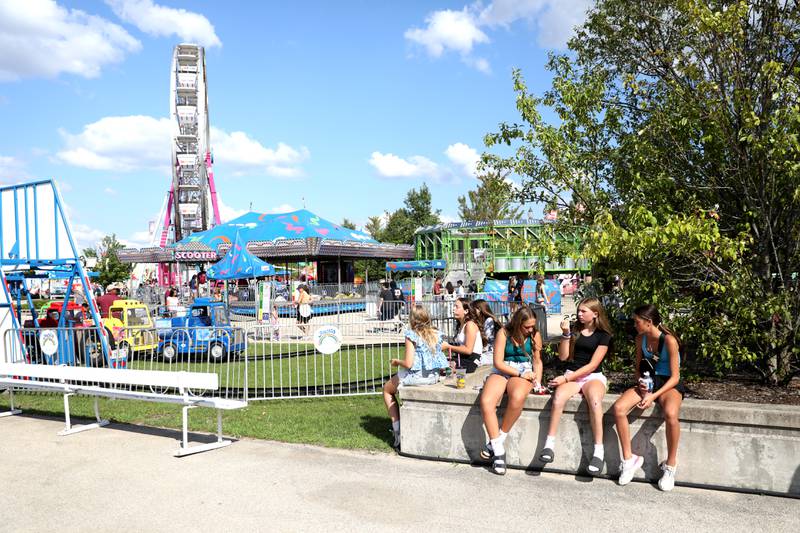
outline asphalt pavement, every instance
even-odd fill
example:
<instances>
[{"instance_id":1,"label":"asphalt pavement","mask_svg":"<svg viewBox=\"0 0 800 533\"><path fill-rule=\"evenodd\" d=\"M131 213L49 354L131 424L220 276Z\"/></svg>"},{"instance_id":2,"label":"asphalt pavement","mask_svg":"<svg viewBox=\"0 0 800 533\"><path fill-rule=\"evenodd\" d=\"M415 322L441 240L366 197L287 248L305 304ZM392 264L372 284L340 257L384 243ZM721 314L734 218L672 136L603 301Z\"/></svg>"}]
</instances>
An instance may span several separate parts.
<instances>
[{"instance_id":1,"label":"asphalt pavement","mask_svg":"<svg viewBox=\"0 0 800 533\"><path fill-rule=\"evenodd\" d=\"M64 437L55 434L64 426L61 420L24 415L0 419L0 532L45 531L423 531L429 532L544 531L735 531L800 532L800 500L785 498L678 487L672 493L662 493L653 485L638 482L621 488L611 480L511 471L501 478L482 467L413 459L385 453L373 453L243 439L226 448L178 459L172 456L180 437L177 431L113 424L105 428ZM193 435L194 439L209 440L209 436Z\"/></svg>"}]
</instances>

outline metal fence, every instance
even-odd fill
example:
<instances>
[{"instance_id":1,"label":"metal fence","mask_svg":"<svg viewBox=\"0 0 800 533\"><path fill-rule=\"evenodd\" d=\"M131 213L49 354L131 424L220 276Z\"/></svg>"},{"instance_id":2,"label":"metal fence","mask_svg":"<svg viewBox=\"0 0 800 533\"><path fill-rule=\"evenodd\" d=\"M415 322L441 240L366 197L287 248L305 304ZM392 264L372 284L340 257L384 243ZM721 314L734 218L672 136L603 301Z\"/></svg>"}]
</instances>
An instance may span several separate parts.
<instances>
[{"instance_id":1,"label":"metal fence","mask_svg":"<svg viewBox=\"0 0 800 533\"><path fill-rule=\"evenodd\" d=\"M148 328L117 329L111 338L107 337L109 353L104 353L97 332L92 328L25 328L6 331L2 346L6 362L44 365L116 369L123 373L126 369L138 370L199 372L218 374L219 390L187 390L191 396L210 396L229 399L246 399L248 366L246 333L242 329L228 328L186 328L163 330ZM162 394L180 394L176 388L151 385L125 385L123 391ZM69 383L73 385L91 386L101 389L109 385L101 383ZM32 380L28 388L37 389L42 382ZM113 390L121 390L119 385L114 385Z\"/></svg>"}]
</instances>

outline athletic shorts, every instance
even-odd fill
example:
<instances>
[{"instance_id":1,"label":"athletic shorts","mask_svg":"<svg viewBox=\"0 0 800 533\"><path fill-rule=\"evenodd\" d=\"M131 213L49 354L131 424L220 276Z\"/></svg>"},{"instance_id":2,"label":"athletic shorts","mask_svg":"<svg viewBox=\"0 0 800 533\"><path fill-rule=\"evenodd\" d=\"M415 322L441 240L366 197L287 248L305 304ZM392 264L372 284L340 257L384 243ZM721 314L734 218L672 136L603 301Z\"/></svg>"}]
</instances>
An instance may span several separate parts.
<instances>
[{"instance_id":1,"label":"athletic shorts","mask_svg":"<svg viewBox=\"0 0 800 533\"><path fill-rule=\"evenodd\" d=\"M577 380L572 380L579 384L581 393L583 387L587 382L596 380L601 381L606 389L608 388L607 379L602 372L595 372L587 375ZM564 373L568 377L575 372L568 370Z\"/></svg>"},{"instance_id":2,"label":"athletic shorts","mask_svg":"<svg viewBox=\"0 0 800 533\"><path fill-rule=\"evenodd\" d=\"M436 384L439 380L439 369L427 370L411 371L402 367L397 373L399 384L403 386L415 386Z\"/></svg>"},{"instance_id":3,"label":"athletic shorts","mask_svg":"<svg viewBox=\"0 0 800 533\"><path fill-rule=\"evenodd\" d=\"M654 392L662 388L669 379L669 376L662 376L656 375L654 378ZM677 385L673 388L681 394L682 398L685 397L686 388L683 382L679 381Z\"/></svg>"}]
</instances>

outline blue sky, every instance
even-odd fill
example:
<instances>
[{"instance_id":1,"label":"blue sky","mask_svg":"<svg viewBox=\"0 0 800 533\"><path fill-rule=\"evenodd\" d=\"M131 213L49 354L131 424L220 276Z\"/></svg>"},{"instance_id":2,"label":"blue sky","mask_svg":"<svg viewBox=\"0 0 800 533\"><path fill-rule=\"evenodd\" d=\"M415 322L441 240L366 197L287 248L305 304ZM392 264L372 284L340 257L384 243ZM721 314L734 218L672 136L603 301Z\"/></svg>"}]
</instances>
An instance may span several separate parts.
<instances>
[{"instance_id":1,"label":"blue sky","mask_svg":"<svg viewBox=\"0 0 800 533\"><path fill-rule=\"evenodd\" d=\"M475 188L474 161L483 150L482 137L500 122L517 120L510 74L513 67L521 68L532 91L540 93L550 85L544 66L549 50L562 51L574 25L580 23L591 0L537 0L371 2L358 1L278 2L146 0L0 0L0 183L54 177L60 184L77 238L84 247L112 232L132 246L146 245L148 222L156 219L170 184L169 75L173 46L183 41L206 45L211 141L223 218L230 218L248 210L275 212L305 207L336 223L346 217L363 225L368 217L399 208L408 190L427 183L445 221L457 219L457 197Z\"/></svg>"}]
</instances>

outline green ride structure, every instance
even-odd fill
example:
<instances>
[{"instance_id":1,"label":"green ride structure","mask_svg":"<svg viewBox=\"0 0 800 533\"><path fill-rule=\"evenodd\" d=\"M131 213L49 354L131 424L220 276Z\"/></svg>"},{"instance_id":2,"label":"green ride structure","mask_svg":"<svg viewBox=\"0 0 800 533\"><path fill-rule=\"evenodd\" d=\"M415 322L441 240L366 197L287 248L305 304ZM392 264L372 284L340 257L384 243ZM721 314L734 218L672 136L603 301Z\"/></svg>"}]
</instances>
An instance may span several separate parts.
<instances>
[{"instance_id":1,"label":"green ride structure","mask_svg":"<svg viewBox=\"0 0 800 533\"><path fill-rule=\"evenodd\" d=\"M526 275L540 268L547 274L583 272L591 270L589 262L580 256L585 230L582 226L557 226L548 221L528 219L524 220L497 220L492 222L468 221L421 227L416 230L414 238L415 260L445 260L447 264L447 280L474 279L481 282L487 275L498 278L507 278L512 275ZM535 244L554 241L560 249L568 249L572 252L561 261L524 251L537 248Z\"/></svg>"}]
</instances>

